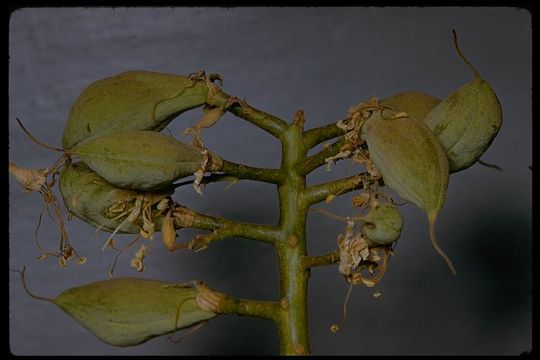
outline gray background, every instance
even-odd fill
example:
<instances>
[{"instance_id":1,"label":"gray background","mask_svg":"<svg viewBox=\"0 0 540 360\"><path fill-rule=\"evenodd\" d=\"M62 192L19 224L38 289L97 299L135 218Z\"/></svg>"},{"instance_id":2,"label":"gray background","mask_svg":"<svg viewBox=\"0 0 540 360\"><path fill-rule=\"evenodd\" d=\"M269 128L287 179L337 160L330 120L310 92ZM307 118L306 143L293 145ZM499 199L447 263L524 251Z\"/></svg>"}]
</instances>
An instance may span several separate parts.
<instances>
[{"instance_id":1,"label":"gray background","mask_svg":"<svg viewBox=\"0 0 540 360\"><path fill-rule=\"evenodd\" d=\"M21 166L36 168L50 166L58 154L38 147L25 136L14 121L17 116L39 138L55 147L61 144L62 129L73 101L89 82L127 70L139 69L186 74L202 69L223 74L227 93L246 98L252 105L290 120L297 109L304 109L308 128L339 120L351 106L374 95L383 97L405 90L421 90L443 98L473 77L456 55L451 42L451 28L458 30L463 51L497 92L505 115L502 130L482 159L504 167L504 173L477 165L451 177L446 202L437 223L438 240L453 260L459 274L453 277L429 243L426 216L412 204L401 207L406 225L388 271L379 288L383 296L375 300L372 288L354 287L349 304L347 325L337 334L330 333L329 326L340 321L347 287L335 266L313 269L309 291L310 334L313 354L518 354L532 347L531 246L531 81L531 18L528 11L512 8L358 8L105 8L23 9L12 14L10 25L9 134L10 160ZM38 354L279 354L278 334L272 322L230 315L215 319L180 344L168 343L162 336L134 348L116 348L102 343L51 303L37 302L24 294L17 273L10 272L10 347L15 355ZM173 281L198 279L234 296L276 300L279 286L274 252L270 246L241 239L227 239L199 253L184 252L168 253L158 242L146 260L147 270L141 276ZM38 294L51 297L70 287L105 279L115 254L99 251L108 234L94 235L94 229L76 218L67 225L74 246L90 259L82 267L73 262L65 269L59 269L54 258L38 261L33 235L42 203L38 194L26 194L10 177L10 267L19 269L26 265L29 285ZM237 220L270 223L277 221L277 196L272 185L242 182L224 192L225 184L208 186L201 198L188 186L175 193L175 199L200 211ZM277 140L229 114L204 134L206 146L228 159L258 166L278 166L280 153ZM309 215L309 253L320 254L333 250L344 225L319 214ZM329 173L320 169L309 178L310 184L352 174L354 169L344 162ZM173 135L188 141L178 133L198 120L200 109L182 115L169 128ZM43 221L39 238L50 250L56 247L58 236L51 221ZM352 214L349 194L326 208L343 215ZM121 258L115 272L118 277L139 275L128 265L132 253ZM180 240L188 240L195 232L181 231ZM117 237L118 242L126 244L130 237Z\"/></svg>"}]
</instances>

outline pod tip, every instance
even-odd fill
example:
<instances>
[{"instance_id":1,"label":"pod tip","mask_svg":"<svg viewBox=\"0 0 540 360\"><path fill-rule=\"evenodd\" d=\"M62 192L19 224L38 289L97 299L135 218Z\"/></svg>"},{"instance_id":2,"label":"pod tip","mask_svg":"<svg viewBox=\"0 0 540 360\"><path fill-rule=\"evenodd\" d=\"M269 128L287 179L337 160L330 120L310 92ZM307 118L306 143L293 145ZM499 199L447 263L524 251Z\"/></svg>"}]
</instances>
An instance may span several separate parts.
<instances>
[{"instance_id":1,"label":"pod tip","mask_svg":"<svg viewBox=\"0 0 540 360\"><path fill-rule=\"evenodd\" d=\"M453 275L456 275L456 271L451 260L440 247L437 242L435 234L435 225L438 213L438 211L434 212L428 213L429 228L429 234L432 245L440 256L445 260L449 268Z\"/></svg>"}]
</instances>

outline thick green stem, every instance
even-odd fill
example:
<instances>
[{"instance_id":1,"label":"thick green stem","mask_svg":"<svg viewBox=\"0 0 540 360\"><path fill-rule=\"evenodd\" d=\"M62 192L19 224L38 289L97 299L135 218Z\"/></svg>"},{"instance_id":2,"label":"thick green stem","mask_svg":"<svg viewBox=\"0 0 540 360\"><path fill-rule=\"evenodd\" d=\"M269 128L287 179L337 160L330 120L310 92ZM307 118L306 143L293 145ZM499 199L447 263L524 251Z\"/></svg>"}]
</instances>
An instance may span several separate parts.
<instances>
[{"instance_id":1,"label":"thick green stem","mask_svg":"<svg viewBox=\"0 0 540 360\"><path fill-rule=\"evenodd\" d=\"M280 311L277 323L279 330L281 342L281 351L283 355L301 355L310 353L310 347L308 329L308 284L309 272L301 267L301 258L307 254L306 236L305 232L307 213L307 205L303 198L306 185L305 177L297 172L295 165L299 160L305 158L307 151L303 145L301 122L294 122L286 130L282 139L283 147L282 170L287 176L283 184L279 186L280 214L279 227L281 231L280 240L276 243L280 272Z\"/></svg>"},{"instance_id":2,"label":"thick green stem","mask_svg":"<svg viewBox=\"0 0 540 360\"><path fill-rule=\"evenodd\" d=\"M336 262L336 253L318 257L307 257L306 229L307 215L310 206L324 200L330 195L336 196L362 186L361 176L356 176L324 184L316 185L306 189L306 175L326 163L328 159L339 153L348 142L344 137L312 156L307 157L308 150L322 142L342 135L343 131L334 124L317 128L304 132L304 122L303 111L298 110L291 125L276 117L253 108L244 101L226 94L216 86L208 100L209 105L221 107L261 128L280 140L282 145L282 162L279 170L254 168L225 161L221 170L228 175L239 178L270 182L278 185L280 208L279 223L277 227L235 223L202 216L194 221L194 227L205 228L211 226L213 233L198 236L191 245L204 246L213 241L232 236L250 237L273 244L277 252L280 276L280 302L263 302L234 299L221 296L220 311L255 316L274 320L278 326L281 345L281 354L286 355L305 355L311 353L308 329L308 283L311 267Z\"/></svg>"}]
</instances>

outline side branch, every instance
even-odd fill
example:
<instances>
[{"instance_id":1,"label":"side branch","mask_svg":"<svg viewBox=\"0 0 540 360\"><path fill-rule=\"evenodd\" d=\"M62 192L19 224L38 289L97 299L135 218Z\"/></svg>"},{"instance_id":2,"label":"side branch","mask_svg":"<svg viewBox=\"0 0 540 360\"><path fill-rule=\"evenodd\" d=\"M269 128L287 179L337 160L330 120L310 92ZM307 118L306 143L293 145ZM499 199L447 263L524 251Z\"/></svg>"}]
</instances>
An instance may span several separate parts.
<instances>
[{"instance_id":1,"label":"side branch","mask_svg":"<svg viewBox=\"0 0 540 360\"><path fill-rule=\"evenodd\" d=\"M320 266L325 266L337 263L340 259L340 254L339 249L335 251L324 255L316 256L305 256L301 258L301 264L302 268L306 270L310 268Z\"/></svg>"},{"instance_id":2,"label":"side branch","mask_svg":"<svg viewBox=\"0 0 540 360\"><path fill-rule=\"evenodd\" d=\"M347 139L343 138L335 142L331 145L325 148L317 153L313 155L308 157L297 164L297 168L300 174L306 175L318 168L326 163L326 159L330 157L334 156L340 152L342 147L348 143Z\"/></svg>"},{"instance_id":3,"label":"side branch","mask_svg":"<svg viewBox=\"0 0 540 360\"><path fill-rule=\"evenodd\" d=\"M196 251L204 249L212 242L224 239L230 237L240 237L268 243L274 243L279 236L279 231L275 226L258 224L244 223L236 222L222 218L215 217L198 213L185 207L179 205L174 209L175 228L179 229L184 228L192 228L204 230L210 230L213 232L206 234L200 234L186 246L177 246L178 249L187 247Z\"/></svg>"},{"instance_id":4,"label":"side branch","mask_svg":"<svg viewBox=\"0 0 540 360\"><path fill-rule=\"evenodd\" d=\"M359 174L342 179L330 182L312 186L306 189L304 197L307 204L312 205L325 200L329 195L338 196L347 193L356 189L360 189L364 187L364 182L365 174Z\"/></svg>"},{"instance_id":5,"label":"side branch","mask_svg":"<svg viewBox=\"0 0 540 360\"><path fill-rule=\"evenodd\" d=\"M343 134L343 129L340 129L337 125L337 123L333 123L327 125L315 128L309 130L304 133L303 141L305 149L310 149L319 144L323 142L337 137Z\"/></svg>"},{"instance_id":6,"label":"side branch","mask_svg":"<svg viewBox=\"0 0 540 360\"><path fill-rule=\"evenodd\" d=\"M246 179L259 181L271 183L276 184L283 184L284 176L278 169L258 168L232 162L231 161L223 160L223 164L221 168L221 171L228 175L234 176L239 179Z\"/></svg>"},{"instance_id":7,"label":"side branch","mask_svg":"<svg viewBox=\"0 0 540 360\"><path fill-rule=\"evenodd\" d=\"M272 301L261 301L245 299L239 299L230 297L223 293L217 292L209 288L206 284L199 282L196 286L198 293L196 299L197 303L203 310L223 314L230 314L245 315L270 320L276 321L279 307L277 303Z\"/></svg>"},{"instance_id":8,"label":"side branch","mask_svg":"<svg viewBox=\"0 0 540 360\"><path fill-rule=\"evenodd\" d=\"M246 101L229 95L218 88L216 90L208 100L208 104L214 106L221 106L236 116L245 120L266 131L277 138L281 138L283 132L287 125L285 121L275 116L252 107Z\"/></svg>"},{"instance_id":9,"label":"side branch","mask_svg":"<svg viewBox=\"0 0 540 360\"><path fill-rule=\"evenodd\" d=\"M232 237L238 237L255 240L268 243L274 243L279 235L279 231L275 227L267 225L250 224L246 223L226 222L224 226L216 229L210 233L206 234L199 234L190 242L188 246L191 250L198 251L205 249L210 243Z\"/></svg>"}]
</instances>

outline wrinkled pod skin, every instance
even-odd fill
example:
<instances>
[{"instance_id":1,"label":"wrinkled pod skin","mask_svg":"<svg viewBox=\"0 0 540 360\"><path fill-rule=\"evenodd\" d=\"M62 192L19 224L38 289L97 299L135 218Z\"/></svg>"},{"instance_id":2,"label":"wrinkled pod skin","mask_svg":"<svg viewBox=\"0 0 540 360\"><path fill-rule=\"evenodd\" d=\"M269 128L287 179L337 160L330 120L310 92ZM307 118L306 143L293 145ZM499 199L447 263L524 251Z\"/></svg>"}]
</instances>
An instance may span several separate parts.
<instances>
[{"instance_id":1,"label":"wrinkled pod skin","mask_svg":"<svg viewBox=\"0 0 540 360\"><path fill-rule=\"evenodd\" d=\"M117 75L99 80L89 85L75 101L69 114L62 138L63 149L70 149L83 140L121 131L127 131L148 130L159 131L166 127L173 119L183 112L205 104L208 96L208 86L204 80L197 80L184 76L145 71L128 71Z\"/></svg>"},{"instance_id":2,"label":"wrinkled pod skin","mask_svg":"<svg viewBox=\"0 0 540 360\"><path fill-rule=\"evenodd\" d=\"M67 313L101 340L111 345L123 347L136 345L144 342L152 338L186 328L214 317L218 314L202 310L198 305L196 300L197 292L195 288L182 284L169 283L155 280L136 278L119 278L96 282L66 290L51 301Z\"/></svg>"},{"instance_id":3,"label":"wrinkled pod skin","mask_svg":"<svg viewBox=\"0 0 540 360\"><path fill-rule=\"evenodd\" d=\"M202 166L203 156L200 150L191 145L183 143L171 136L152 131L130 131L114 133L86 140L82 142L70 150L70 154L77 156L99 175L112 184L122 188L140 190L155 190L170 186L176 180L192 175ZM206 171L218 171L222 165L222 160L216 154L211 154Z\"/></svg>"},{"instance_id":4,"label":"wrinkled pod skin","mask_svg":"<svg viewBox=\"0 0 540 360\"><path fill-rule=\"evenodd\" d=\"M376 204L370 208L369 212L365 217L364 224L362 228L362 233L369 246L389 245L396 241L400 236L403 225L403 220L398 210L392 204Z\"/></svg>"},{"instance_id":5,"label":"wrinkled pod skin","mask_svg":"<svg viewBox=\"0 0 540 360\"><path fill-rule=\"evenodd\" d=\"M442 101L438 98L426 93L415 91L405 91L380 100L380 104L388 107L397 112L405 112L412 118L421 121L425 121L426 117L431 110Z\"/></svg>"},{"instance_id":6,"label":"wrinkled pod skin","mask_svg":"<svg viewBox=\"0 0 540 360\"><path fill-rule=\"evenodd\" d=\"M466 169L478 161L494 139L502 124L502 112L498 98L489 83L477 77L476 79L457 90L433 108L426 118L425 122L432 130L446 150L449 161L449 171L453 173Z\"/></svg>"},{"instance_id":7,"label":"wrinkled pod skin","mask_svg":"<svg viewBox=\"0 0 540 360\"><path fill-rule=\"evenodd\" d=\"M396 191L400 197L416 205L425 211L428 216L431 241L436 250L446 261L454 274L455 270L450 260L439 247L436 241L434 228L437 216L445 201L445 196L449 178L448 161L445 150L432 132L425 124L410 117L401 115L389 110L380 110L372 113L371 117L367 119L361 130L361 136L366 142L371 160L381 175L386 185Z\"/></svg>"},{"instance_id":8,"label":"wrinkled pod skin","mask_svg":"<svg viewBox=\"0 0 540 360\"><path fill-rule=\"evenodd\" d=\"M115 220L113 215L107 215L107 209L120 202L127 201L133 201L138 196L144 195L148 197L154 196L156 199L165 198L173 193L174 190L165 191L165 190L153 193L124 189L119 188L109 183L90 169L87 165L82 162L76 162L65 166L62 170L60 177L59 187L64 203L71 213L87 223L103 231L112 232L118 228L118 233L138 234L143 225L140 216L132 223L128 222L124 222L125 216ZM163 219L165 215L155 211L154 220L156 231L160 231Z\"/></svg>"}]
</instances>

